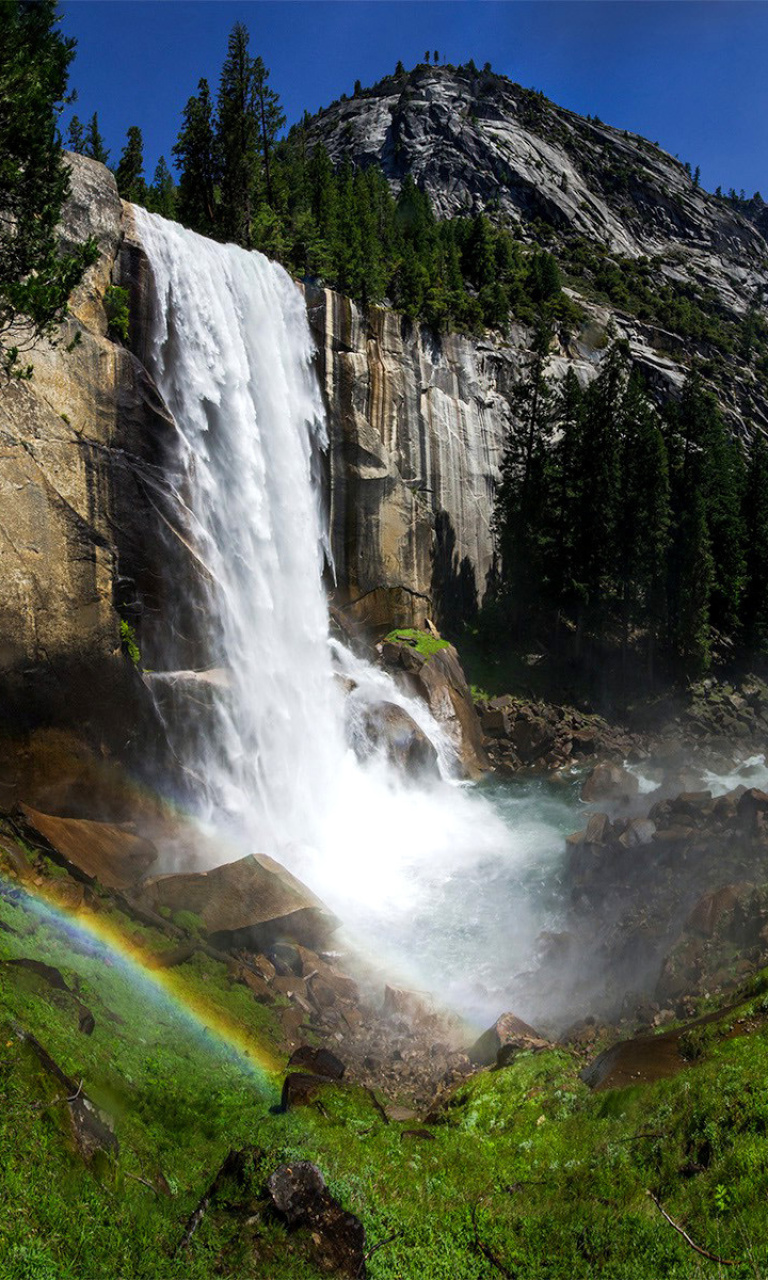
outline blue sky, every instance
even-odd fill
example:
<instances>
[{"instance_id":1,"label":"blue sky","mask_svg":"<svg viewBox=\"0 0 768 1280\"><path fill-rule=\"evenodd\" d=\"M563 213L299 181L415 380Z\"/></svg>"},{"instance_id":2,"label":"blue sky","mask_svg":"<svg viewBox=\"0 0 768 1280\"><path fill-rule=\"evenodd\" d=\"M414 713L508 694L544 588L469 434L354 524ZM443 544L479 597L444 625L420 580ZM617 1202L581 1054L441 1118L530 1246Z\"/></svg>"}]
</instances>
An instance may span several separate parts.
<instances>
[{"instance_id":1,"label":"blue sky","mask_svg":"<svg viewBox=\"0 0 768 1280\"><path fill-rule=\"evenodd\" d=\"M67 0L61 5L62 31L78 40L70 83L79 92L75 111L85 120L97 109L112 161L118 160L128 126L137 123L144 133L148 178L160 153L170 160L182 108L203 75L215 89L232 23L243 20L250 32L252 53L261 53L290 123L351 90L357 77L365 86L393 70L398 58L409 68L421 60L428 46L455 63L474 59L578 112L596 114L608 123L638 132L700 168L704 187L768 192L768 7L762 0L412 0Z\"/></svg>"}]
</instances>

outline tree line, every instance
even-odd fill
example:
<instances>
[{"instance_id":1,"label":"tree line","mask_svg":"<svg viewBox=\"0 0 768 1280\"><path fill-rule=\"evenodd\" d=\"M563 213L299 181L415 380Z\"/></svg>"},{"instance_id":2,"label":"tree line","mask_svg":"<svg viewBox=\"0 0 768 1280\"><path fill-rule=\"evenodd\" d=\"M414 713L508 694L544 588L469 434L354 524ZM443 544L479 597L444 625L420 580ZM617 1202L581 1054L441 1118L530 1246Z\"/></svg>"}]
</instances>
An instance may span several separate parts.
<instances>
[{"instance_id":1,"label":"tree line","mask_svg":"<svg viewBox=\"0 0 768 1280\"><path fill-rule=\"evenodd\" d=\"M503 633L519 643L548 633L556 646L569 647L576 657L592 637L623 654L642 658L651 676L660 660L675 674L695 677L707 670L715 653L768 652L768 445L758 431L746 451L727 429L716 399L695 370L689 375L678 400L659 410L648 395L641 373L631 367L626 346L616 342L605 355L596 379L583 388L572 369L557 387L546 372L551 332L543 318L538 324L530 358L514 394L514 418L504 449L494 520L498 561L491 613Z\"/></svg>"},{"instance_id":2,"label":"tree line","mask_svg":"<svg viewBox=\"0 0 768 1280\"><path fill-rule=\"evenodd\" d=\"M120 195L213 238L261 250L299 277L320 279L363 305L385 303L439 331L477 332L486 327L505 328L511 315L529 322L543 303L550 305L563 321L577 318L577 310L563 292L556 260L546 249L526 250L507 230L496 226L482 214L438 221L428 196L407 175L395 197L380 167L356 168L348 161L335 168L324 146L310 142L307 117L282 138L285 116L262 59L250 55L248 30L238 22L231 32L215 98L205 78L183 108L181 128L171 153L179 177L177 183L162 156L150 185L145 180L142 131L133 125L114 171ZM75 116L69 124L69 148L107 164L109 157L95 113L86 126Z\"/></svg>"}]
</instances>

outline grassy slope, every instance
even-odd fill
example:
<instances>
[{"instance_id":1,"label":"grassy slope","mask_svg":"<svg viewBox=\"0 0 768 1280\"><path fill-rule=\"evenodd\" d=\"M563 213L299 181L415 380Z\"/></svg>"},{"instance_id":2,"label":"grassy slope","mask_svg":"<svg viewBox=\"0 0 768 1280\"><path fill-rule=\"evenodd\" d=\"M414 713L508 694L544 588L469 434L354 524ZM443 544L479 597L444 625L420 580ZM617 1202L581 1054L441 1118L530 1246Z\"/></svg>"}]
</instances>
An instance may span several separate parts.
<instances>
[{"instance_id":1,"label":"grassy slope","mask_svg":"<svg viewBox=\"0 0 768 1280\"><path fill-rule=\"evenodd\" d=\"M329 1088L320 1107L274 1115L278 1083L250 1071L245 1060L196 1030L167 1002L156 1000L99 947L83 948L27 908L23 899L0 901L0 943L3 957L32 956L57 966L96 1018L92 1037L79 1033L73 999L10 967L0 967L0 1277L4 1280L194 1280L214 1276L292 1280L317 1276L307 1241L289 1235L266 1209L262 1191L267 1174L282 1160L311 1159L320 1166L337 1198L364 1221L370 1246L396 1236L369 1259L370 1276L419 1280L469 1280L502 1275L570 1279L603 1274L613 1280L727 1274L737 1277L768 1275L765 1222L768 1191L768 1034L764 1025L768 979L753 985L748 1006L691 1038L692 1066L673 1080L622 1091L590 1094L578 1077L579 1061L562 1051L522 1055L505 1070L482 1073L459 1092L428 1141L402 1135L417 1122L384 1124L364 1093ZM122 1152L116 1164L91 1173L67 1145L62 1104L46 1105L56 1093L13 1028L16 1023L33 1031L67 1072L113 1117ZM224 966L200 957L182 967L187 990L217 1005L272 1053L280 1041L277 1018L229 979ZM207 1215L188 1253L173 1255L186 1220L230 1147L257 1147L250 1184L231 1188ZM699 1244L740 1264L726 1269L697 1255L662 1218L646 1192L650 1189ZM149 949L164 950L168 941L111 910L111 923ZM161 1170L172 1195L157 1194L135 1178L155 1182ZM728 1029L747 1014L740 1037L729 1038Z\"/></svg>"}]
</instances>

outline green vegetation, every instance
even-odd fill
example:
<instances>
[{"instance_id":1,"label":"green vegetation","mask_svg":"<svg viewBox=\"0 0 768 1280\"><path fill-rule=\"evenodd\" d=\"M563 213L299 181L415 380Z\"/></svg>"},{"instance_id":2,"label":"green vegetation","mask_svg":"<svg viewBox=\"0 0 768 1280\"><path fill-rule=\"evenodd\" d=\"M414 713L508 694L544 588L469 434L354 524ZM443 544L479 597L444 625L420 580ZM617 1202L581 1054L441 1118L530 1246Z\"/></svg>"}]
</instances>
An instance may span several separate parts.
<instances>
[{"instance_id":1,"label":"green vegetation","mask_svg":"<svg viewBox=\"0 0 768 1280\"><path fill-rule=\"evenodd\" d=\"M745 461L741 446L729 436L715 399L696 372L690 375L679 402L659 413L649 398L638 373L630 374L627 352L618 343L608 353L594 382L584 391L571 371L556 390L544 373L550 337L545 326L537 332L528 366L516 392L516 415L506 443L495 515L499 565L493 598L480 625L496 647L510 642L524 649L538 639L578 660L590 640L621 655L622 670L632 653L651 679L658 660L687 677L707 669L714 651L739 646L762 653L768 646L767 609L768 575L752 540L763 538L768 518L765 507L766 450L759 436Z\"/></svg>"},{"instance_id":2,"label":"green vegetation","mask_svg":"<svg viewBox=\"0 0 768 1280\"><path fill-rule=\"evenodd\" d=\"M57 18L55 0L39 0L34 4L5 0L0 9L0 210L0 368L6 377L31 378L33 369L23 358L41 339L53 339L67 315L69 296L98 255L94 239L64 254L57 246L56 227L70 184L57 124L58 115L66 99L68 69L73 56L74 42L63 38L56 28Z\"/></svg>"},{"instance_id":3,"label":"green vegetation","mask_svg":"<svg viewBox=\"0 0 768 1280\"><path fill-rule=\"evenodd\" d=\"M123 651L136 667L141 667L142 663L141 654L135 630L125 619L120 619L120 629L121 643Z\"/></svg>"},{"instance_id":4,"label":"green vegetation","mask_svg":"<svg viewBox=\"0 0 768 1280\"><path fill-rule=\"evenodd\" d=\"M412 320L424 320L433 330L479 332L485 327L505 329L511 317L529 322L545 305L564 326L577 324L581 314L563 292L556 260L545 250L524 248L511 234L482 215L438 221L428 198L407 174L396 198L380 168L355 169L349 162L335 168L323 147L309 143L306 120L278 140L285 119L261 58L249 55L247 30L239 23L232 30L215 105L206 79L185 105L182 128L172 151L180 174L174 213L186 225L203 234L257 248L306 279L319 279L362 304L387 303Z\"/></svg>"},{"instance_id":5,"label":"green vegetation","mask_svg":"<svg viewBox=\"0 0 768 1280\"><path fill-rule=\"evenodd\" d=\"M565 1050L521 1054L500 1071L485 1071L462 1086L428 1127L433 1140L407 1135L424 1122L384 1122L367 1094L352 1087L324 1089L320 1104L282 1114L274 1112L279 1083L184 1016L183 1003L215 1010L267 1054L280 1053L276 1012L257 1003L244 985L233 985L225 967L199 954L173 971L184 999L169 1001L107 946L63 926L5 880L0 903L0 949L4 960L32 955L56 968L96 1020L92 1035L79 1032L75 998L12 966L0 964L0 1271L10 1280L204 1280L267 1274L271 1280L320 1280L306 1234L291 1235L267 1207L264 1184L276 1165L301 1159L315 1161L341 1204L360 1218L368 1234L370 1280L418 1277L427 1280L489 1280L501 1272L543 1280L581 1280L604 1274L614 1280L680 1280L712 1270L661 1215L651 1194L699 1246L728 1261L734 1280L765 1274L768 1258L763 1219L768 1180L768 1100L764 1086L768 1063L768 973L757 975L724 1020L686 1033L687 1068L674 1078L618 1091L591 1094L579 1078L580 1059ZM71 1147L60 1086L49 1080L17 1031L31 1030L61 1067L112 1120L120 1154L88 1169ZM242 1181L228 1183L210 1206L188 1250L176 1251L186 1223L230 1148L249 1148L252 1154ZM95 917L145 957L172 946L164 936L96 900ZM67 877L49 888L67 902Z\"/></svg>"},{"instance_id":6,"label":"green vegetation","mask_svg":"<svg viewBox=\"0 0 768 1280\"><path fill-rule=\"evenodd\" d=\"M385 642L396 643L405 643L427 658L443 649L449 647L449 642L437 636L432 635L429 631L415 628L402 628L391 631L385 638Z\"/></svg>"},{"instance_id":7,"label":"green vegetation","mask_svg":"<svg viewBox=\"0 0 768 1280\"><path fill-rule=\"evenodd\" d=\"M111 285L106 288L103 300L110 334L127 342L129 335L130 316L129 311L129 293L127 289Z\"/></svg>"}]
</instances>

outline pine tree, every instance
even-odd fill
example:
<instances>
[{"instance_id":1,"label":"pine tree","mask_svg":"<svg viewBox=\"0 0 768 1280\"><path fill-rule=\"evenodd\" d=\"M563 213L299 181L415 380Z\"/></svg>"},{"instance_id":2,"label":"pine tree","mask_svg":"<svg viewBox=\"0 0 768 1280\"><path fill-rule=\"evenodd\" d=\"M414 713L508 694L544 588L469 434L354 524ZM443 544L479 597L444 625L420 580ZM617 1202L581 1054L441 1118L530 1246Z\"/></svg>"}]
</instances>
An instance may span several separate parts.
<instances>
[{"instance_id":1,"label":"pine tree","mask_svg":"<svg viewBox=\"0 0 768 1280\"><path fill-rule=\"evenodd\" d=\"M147 208L169 219L174 219L176 208L176 187L172 176L164 157L161 156L156 167L152 184L147 193Z\"/></svg>"},{"instance_id":2,"label":"pine tree","mask_svg":"<svg viewBox=\"0 0 768 1280\"><path fill-rule=\"evenodd\" d=\"M544 543L541 519L546 487L546 459L552 431L552 411L551 392L545 372L551 338L551 326L541 317L534 333L529 361L516 387L513 401L514 413L505 442L494 512L494 529L501 568L502 587L509 603L512 622L520 635L528 619L529 611L540 602Z\"/></svg>"},{"instance_id":3,"label":"pine tree","mask_svg":"<svg viewBox=\"0 0 768 1280\"><path fill-rule=\"evenodd\" d=\"M115 173L118 191L122 199L133 202L143 202L146 197L146 184L143 178L144 161L143 156L143 140L141 130L136 126L130 126L127 132L127 140Z\"/></svg>"},{"instance_id":4,"label":"pine tree","mask_svg":"<svg viewBox=\"0 0 768 1280\"><path fill-rule=\"evenodd\" d=\"M616 606L616 533L620 516L620 458L621 426L620 409L627 378L626 349L616 342L604 359L598 376L586 391L584 398L584 421L580 462L578 545L576 551L576 573L584 591L584 606L578 621L599 634L605 633Z\"/></svg>"},{"instance_id":5,"label":"pine tree","mask_svg":"<svg viewBox=\"0 0 768 1280\"><path fill-rule=\"evenodd\" d=\"M260 56L253 62L253 86L254 104L258 117L261 153L264 167L266 197L269 204L274 206L274 194L271 170L271 157L278 134L285 124L285 116L280 105L279 96L268 84L269 72Z\"/></svg>"},{"instance_id":6,"label":"pine tree","mask_svg":"<svg viewBox=\"0 0 768 1280\"><path fill-rule=\"evenodd\" d=\"M83 154L103 164L107 164L110 152L105 148L103 139L98 127L98 116L95 111L87 125L83 150Z\"/></svg>"},{"instance_id":7,"label":"pine tree","mask_svg":"<svg viewBox=\"0 0 768 1280\"><path fill-rule=\"evenodd\" d=\"M207 79L200 79L197 94L190 97L184 109L182 126L172 152L180 174L177 195L177 215L183 224L204 235L214 235L217 227L216 187L217 177L217 164L213 105Z\"/></svg>"},{"instance_id":8,"label":"pine tree","mask_svg":"<svg viewBox=\"0 0 768 1280\"><path fill-rule=\"evenodd\" d=\"M740 448L727 432L715 397L705 389L699 374L695 372L687 379L675 418L675 426L681 451L680 474L675 505L681 519L695 490L704 502L704 514L711 543L714 570L711 604L711 623L719 630L732 636L737 630L745 570L744 559L744 534L741 509L744 480L743 460Z\"/></svg>"},{"instance_id":9,"label":"pine tree","mask_svg":"<svg viewBox=\"0 0 768 1280\"><path fill-rule=\"evenodd\" d=\"M85 145L85 129L77 115L73 115L68 127L67 142L68 149L77 154L83 154Z\"/></svg>"},{"instance_id":10,"label":"pine tree","mask_svg":"<svg viewBox=\"0 0 768 1280\"><path fill-rule=\"evenodd\" d=\"M768 446L762 433L756 432L749 450L749 461L744 499L744 518L746 541L746 581L742 607L742 632L746 645L750 650L765 652L768 648L768 505Z\"/></svg>"},{"instance_id":11,"label":"pine tree","mask_svg":"<svg viewBox=\"0 0 768 1280\"><path fill-rule=\"evenodd\" d=\"M573 368L569 367L553 406L553 428L555 439L551 454L549 499L543 512L547 533L548 592L558 615L576 612L583 594L577 558L577 548L580 544L578 529L580 510L581 459L584 407L582 390Z\"/></svg>"},{"instance_id":12,"label":"pine tree","mask_svg":"<svg viewBox=\"0 0 768 1280\"><path fill-rule=\"evenodd\" d=\"M62 207L69 191L69 167L64 160L57 123L65 99L69 66L74 55L74 41L60 36L54 0L38 0L34 5L8 0L0 7L0 243L0 368L7 377L26 378L32 375L32 366L23 362L23 354L43 338L54 339L56 330L67 314L67 300L87 268L98 256L95 240L61 253L56 233Z\"/></svg>"},{"instance_id":13,"label":"pine tree","mask_svg":"<svg viewBox=\"0 0 768 1280\"><path fill-rule=\"evenodd\" d=\"M700 492L696 488L691 492L688 505L678 529L678 545L677 549L680 571L678 606L672 621L672 634L677 655L686 673L695 676L701 675L709 666L711 653L710 602L714 577L714 565L710 538L707 526L705 502Z\"/></svg>"},{"instance_id":14,"label":"pine tree","mask_svg":"<svg viewBox=\"0 0 768 1280\"><path fill-rule=\"evenodd\" d=\"M260 170L259 127L255 110L253 61L248 52L249 35L243 23L236 23L229 36L227 56L222 69L217 104L217 130L216 139L220 170L221 194L221 224L223 235L248 248L252 242L252 222L257 205Z\"/></svg>"},{"instance_id":15,"label":"pine tree","mask_svg":"<svg viewBox=\"0 0 768 1280\"><path fill-rule=\"evenodd\" d=\"M669 472L666 447L657 414L648 401L638 374L632 374L621 406L622 432L620 467L620 517L617 529L623 653L626 662L630 629L634 627L645 634L649 673L653 675L655 653L666 632L666 565L671 517Z\"/></svg>"}]
</instances>

